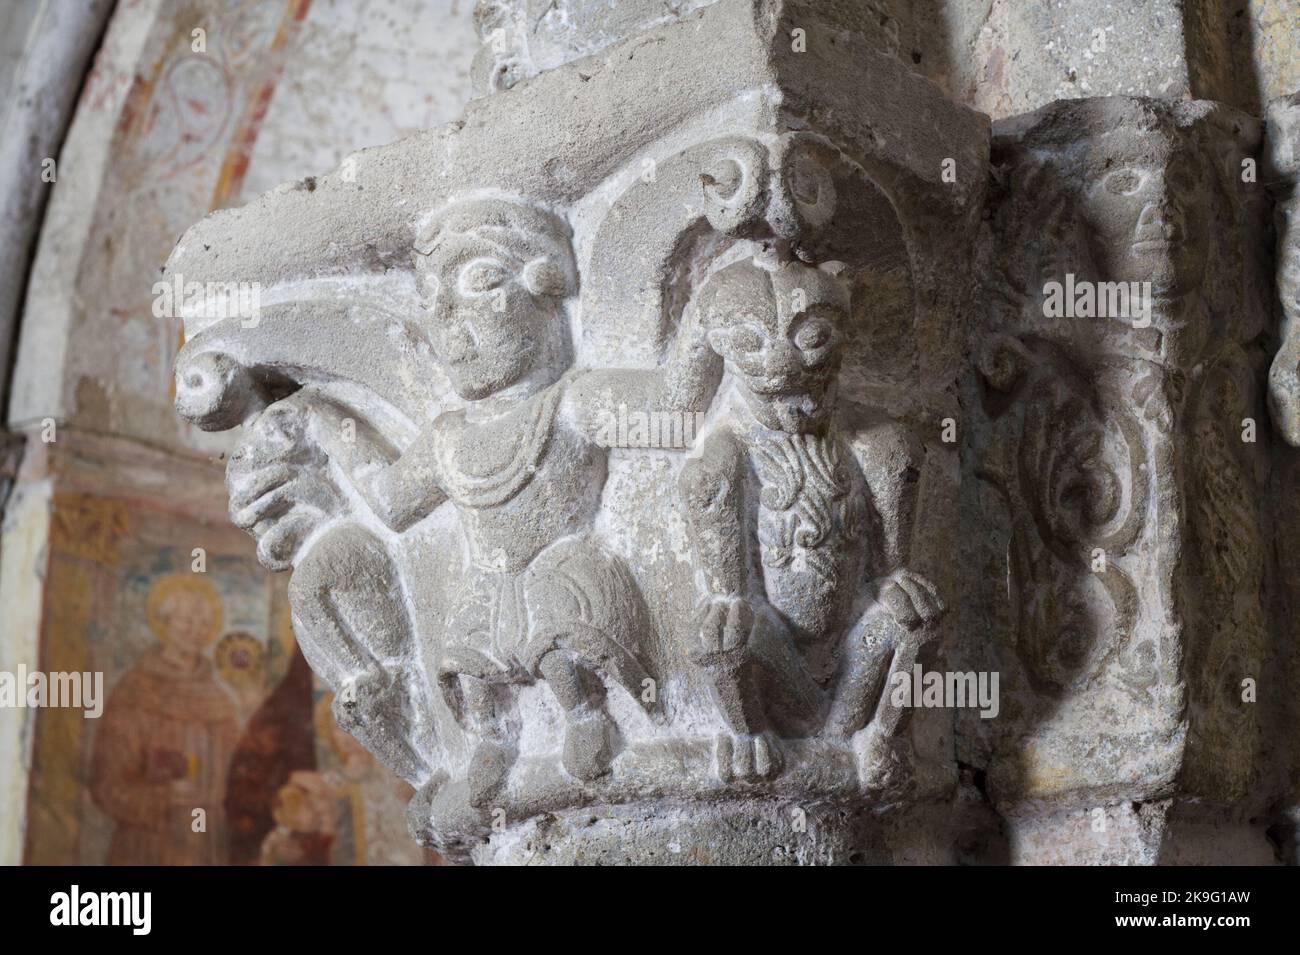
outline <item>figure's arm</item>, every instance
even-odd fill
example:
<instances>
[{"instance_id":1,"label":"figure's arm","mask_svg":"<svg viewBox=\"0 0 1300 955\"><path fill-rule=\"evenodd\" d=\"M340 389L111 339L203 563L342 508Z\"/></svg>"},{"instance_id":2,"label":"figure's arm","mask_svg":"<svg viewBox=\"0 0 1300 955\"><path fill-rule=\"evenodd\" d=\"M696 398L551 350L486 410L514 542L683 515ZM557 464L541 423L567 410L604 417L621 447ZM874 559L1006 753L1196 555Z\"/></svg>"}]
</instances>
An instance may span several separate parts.
<instances>
[{"instance_id":1,"label":"figure's arm","mask_svg":"<svg viewBox=\"0 0 1300 955\"><path fill-rule=\"evenodd\" d=\"M598 441L602 429L621 406L627 412L691 414L706 412L723 377L723 360L709 347L697 320L695 308L690 308L687 312L668 359L658 367L650 369L595 369L587 371L576 379L566 393L566 405L570 410L568 416L584 433Z\"/></svg>"},{"instance_id":2,"label":"figure's arm","mask_svg":"<svg viewBox=\"0 0 1300 955\"><path fill-rule=\"evenodd\" d=\"M876 516L879 520L880 558L884 564L872 570L882 575L872 581L879 602L895 621L909 631L931 623L943 615L944 606L933 583L913 569L912 536L917 511L925 449L918 437L901 422L879 421L854 436L854 452L859 459L875 462L877 466L863 470Z\"/></svg>"},{"instance_id":3,"label":"figure's arm","mask_svg":"<svg viewBox=\"0 0 1300 955\"><path fill-rule=\"evenodd\" d=\"M436 429L432 426L425 429L405 452L390 464L359 479L357 487L367 504L388 527L400 533L430 514L447 499L436 455Z\"/></svg>"},{"instance_id":4,"label":"figure's arm","mask_svg":"<svg viewBox=\"0 0 1300 955\"><path fill-rule=\"evenodd\" d=\"M426 426L406 450L399 453L380 437L369 425L346 418L337 406L330 405L316 419L314 430L317 442L355 488L367 505L384 524L395 531L403 531L424 518L447 499L437 458L438 428L436 422Z\"/></svg>"},{"instance_id":5,"label":"figure's arm","mask_svg":"<svg viewBox=\"0 0 1300 955\"><path fill-rule=\"evenodd\" d=\"M735 435L728 428L722 428L708 435L699 454L688 461L679 478L679 490L685 511L688 535L694 554L694 562L701 571L704 598L740 598L747 594L749 553L745 515L744 478L744 451Z\"/></svg>"}]
</instances>

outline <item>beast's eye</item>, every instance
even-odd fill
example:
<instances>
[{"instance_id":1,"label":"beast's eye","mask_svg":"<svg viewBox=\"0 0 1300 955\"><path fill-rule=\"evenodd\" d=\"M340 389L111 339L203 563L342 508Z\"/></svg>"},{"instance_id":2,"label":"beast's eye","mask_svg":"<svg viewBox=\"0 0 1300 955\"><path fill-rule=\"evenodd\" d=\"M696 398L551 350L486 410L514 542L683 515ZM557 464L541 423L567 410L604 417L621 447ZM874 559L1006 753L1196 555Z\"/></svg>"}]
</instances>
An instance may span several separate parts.
<instances>
[{"instance_id":1,"label":"beast's eye","mask_svg":"<svg viewBox=\"0 0 1300 955\"><path fill-rule=\"evenodd\" d=\"M830 341L832 331L829 325L821 321L808 321L797 332L794 339L796 346L803 351L811 351L822 347Z\"/></svg>"},{"instance_id":2,"label":"beast's eye","mask_svg":"<svg viewBox=\"0 0 1300 955\"><path fill-rule=\"evenodd\" d=\"M461 293L467 295L482 295L499 287L509 278L509 273L502 263L494 259L482 258L470 262L461 269L458 279L458 283Z\"/></svg>"},{"instance_id":3,"label":"beast's eye","mask_svg":"<svg viewBox=\"0 0 1300 955\"><path fill-rule=\"evenodd\" d=\"M1107 175L1103 181L1104 188L1113 195L1130 195L1136 192L1141 184L1141 176L1133 169L1121 169Z\"/></svg>"}]
</instances>

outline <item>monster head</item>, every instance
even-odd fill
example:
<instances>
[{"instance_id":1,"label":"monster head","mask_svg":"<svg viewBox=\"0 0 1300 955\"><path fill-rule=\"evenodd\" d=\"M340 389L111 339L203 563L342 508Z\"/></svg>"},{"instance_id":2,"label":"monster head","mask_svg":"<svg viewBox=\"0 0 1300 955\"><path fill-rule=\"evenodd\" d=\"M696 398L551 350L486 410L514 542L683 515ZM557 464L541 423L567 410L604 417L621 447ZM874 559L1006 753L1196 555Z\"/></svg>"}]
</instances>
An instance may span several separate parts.
<instances>
[{"instance_id":1,"label":"monster head","mask_svg":"<svg viewBox=\"0 0 1300 955\"><path fill-rule=\"evenodd\" d=\"M723 360L747 404L763 426L792 433L821 430L831 411L834 387L842 356L850 296L837 262L814 267L799 262L769 263L756 259L732 264L713 275L701 291L700 304L710 346Z\"/></svg>"}]
</instances>

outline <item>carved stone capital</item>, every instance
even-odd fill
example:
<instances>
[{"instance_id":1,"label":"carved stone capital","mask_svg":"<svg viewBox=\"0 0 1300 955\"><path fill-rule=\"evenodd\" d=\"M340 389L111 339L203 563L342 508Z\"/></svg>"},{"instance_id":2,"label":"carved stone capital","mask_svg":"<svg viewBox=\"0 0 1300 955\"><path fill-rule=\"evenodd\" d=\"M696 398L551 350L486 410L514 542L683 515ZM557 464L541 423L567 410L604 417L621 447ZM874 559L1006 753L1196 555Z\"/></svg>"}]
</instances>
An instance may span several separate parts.
<instances>
[{"instance_id":1,"label":"carved stone capital","mask_svg":"<svg viewBox=\"0 0 1300 955\"><path fill-rule=\"evenodd\" d=\"M672 858L706 830L713 861L845 861L872 843L885 860L916 808L945 799L956 778L948 716L898 704L889 690L918 665L933 666L951 633L953 582L940 527L955 520L956 449L940 433L954 416L972 231L985 181L988 121L950 102L856 30L809 4L722 0L603 47L472 104L461 123L349 158L334 174L287 187L198 223L178 244L166 271L226 295L185 301L187 343L177 362L177 409L205 430L246 429L228 470L232 518L251 532L268 567L290 569L296 631L310 663L335 689L338 720L418 790L410 820L422 842L479 861ZM487 31L506 30L516 4L484 4Z\"/></svg>"}]
</instances>

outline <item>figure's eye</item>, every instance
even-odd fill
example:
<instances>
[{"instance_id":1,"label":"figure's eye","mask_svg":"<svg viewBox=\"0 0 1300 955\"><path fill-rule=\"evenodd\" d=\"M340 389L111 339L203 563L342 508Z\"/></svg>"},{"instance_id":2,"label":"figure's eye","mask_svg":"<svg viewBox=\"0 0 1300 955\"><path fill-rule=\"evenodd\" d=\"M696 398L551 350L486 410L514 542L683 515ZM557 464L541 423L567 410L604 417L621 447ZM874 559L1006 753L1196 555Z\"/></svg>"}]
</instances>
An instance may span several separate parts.
<instances>
[{"instance_id":1,"label":"figure's eye","mask_svg":"<svg viewBox=\"0 0 1300 955\"><path fill-rule=\"evenodd\" d=\"M509 277L508 270L497 260L486 258L480 258L467 263L460 271L458 282L461 293L467 295L481 295L500 287Z\"/></svg>"},{"instance_id":2,"label":"figure's eye","mask_svg":"<svg viewBox=\"0 0 1300 955\"><path fill-rule=\"evenodd\" d=\"M796 333L794 340L797 347L803 351L811 351L822 347L830 341L832 333L832 329L825 321L813 320L803 324Z\"/></svg>"},{"instance_id":3,"label":"figure's eye","mask_svg":"<svg viewBox=\"0 0 1300 955\"><path fill-rule=\"evenodd\" d=\"M1113 195L1130 195L1136 192L1141 184L1141 176L1134 169L1121 169L1107 175L1103 181L1104 188Z\"/></svg>"},{"instance_id":4,"label":"figure's eye","mask_svg":"<svg viewBox=\"0 0 1300 955\"><path fill-rule=\"evenodd\" d=\"M763 346L765 338L761 331L755 324L746 323L733 327L730 334L730 340L733 347L739 352L748 353L759 351Z\"/></svg>"}]
</instances>

